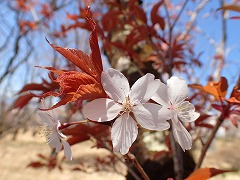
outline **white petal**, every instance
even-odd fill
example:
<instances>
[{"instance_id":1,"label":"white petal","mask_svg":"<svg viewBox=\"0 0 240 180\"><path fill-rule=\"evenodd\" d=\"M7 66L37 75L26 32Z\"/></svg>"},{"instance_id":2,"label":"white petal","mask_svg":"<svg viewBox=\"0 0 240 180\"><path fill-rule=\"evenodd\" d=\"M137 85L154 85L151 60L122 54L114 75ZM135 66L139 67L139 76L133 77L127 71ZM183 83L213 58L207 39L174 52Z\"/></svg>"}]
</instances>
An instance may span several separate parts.
<instances>
[{"instance_id":1,"label":"white petal","mask_svg":"<svg viewBox=\"0 0 240 180\"><path fill-rule=\"evenodd\" d=\"M170 127L169 123L165 120L169 120L171 117L171 111L165 108L162 111L162 106L155 104L151 103L147 103L143 105L140 104L134 107L133 113L138 123L144 128L151 130L165 130L169 128Z\"/></svg>"},{"instance_id":2,"label":"white petal","mask_svg":"<svg viewBox=\"0 0 240 180\"><path fill-rule=\"evenodd\" d=\"M57 120L56 116L52 110L47 110L49 111L43 111L45 112L51 117L53 117L51 118L55 120L56 118ZM41 108L43 109L47 109L47 107L45 103L45 100L43 99L41 99Z\"/></svg>"},{"instance_id":3,"label":"white petal","mask_svg":"<svg viewBox=\"0 0 240 180\"><path fill-rule=\"evenodd\" d=\"M129 149L134 141L136 140L138 132L137 124L136 123L132 118L131 116L126 113L123 114L123 115L116 119L116 120L113 125L111 130L111 134L113 146L113 151L115 152L119 152L124 155L124 154L128 153Z\"/></svg>"},{"instance_id":4,"label":"white petal","mask_svg":"<svg viewBox=\"0 0 240 180\"><path fill-rule=\"evenodd\" d=\"M59 137L57 133L55 132L56 133L52 132L54 133L52 134L48 143L49 143L51 147L57 149L54 151L58 152L62 149L62 145Z\"/></svg>"},{"instance_id":5,"label":"white petal","mask_svg":"<svg viewBox=\"0 0 240 180\"><path fill-rule=\"evenodd\" d=\"M157 90L159 86L160 80L154 79L155 78L153 74L152 74L149 73L144 76L138 79L133 85L129 94L130 102L133 104L144 103L148 101L155 93Z\"/></svg>"},{"instance_id":6,"label":"white petal","mask_svg":"<svg viewBox=\"0 0 240 180\"><path fill-rule=\"evenodd\" d=\"M190 122L195 121L197 118L198 120L198 118L200 115L200 113L194 111L190 111L189 114L190 118Z\"/></svg>"},{"instance_id":7,"label":"white petal","mask_svg":"<svg viewBox=\"0 0 240 180\"><path fill-rule=\"evenodd\" d=\"M111 68L107 71L109 72L102 72L101 79L102 85L105 91L111 99L116 100L114 101L119 102L121 103L125 102L130 90L129 84L127 78L120 72L114 69Z\"/></svg>"},{"instance_id":8,"label":"white petal","mask_svg":"<svg viewBox=\"0 0 240 180\"><path fill-rule=\"evenodd\" d=\"M173 121L172 125L172 129L175 140L177 141L183 150L183 151L191 149L192 145L192 138L188 131L185 128L179 120L176 124L173 120L172 123Z\"/></svg>"},{"instance_id":9,"label":"white petal","mask_svg":"<svg viewBox=\"0 0 240 180\"><path fill-rule=\"evenodd\" d=\"M199 113L193 113L195 112L195 108L191 103L187 101L184 101L178 104L178 116L180 120L186 122L190 122L194 121L199 117L198 114Z\"/></svg>"},{"instance_id":10,"label":"white petal","mask_svg":"<svg viewBox=\"0 0 240 180\"><path fill-rule=\"evenodd\" d=\"M172 104L176 104L181 102L187 98L188 96L188 87L186 81L183 79L176 77L172 76L168 81L167 79L168 93L168 97Z\"/></svg>"},{"instance_id":11,"label":"white petal","mask_svg":"<svg viewBox=\"0 0 240 180\"><path fill-rule=\"evenodd\" d=\"M100 98L92 101L85 105L82 110L85 117L91 120L99 122L103 122L113 120L120 112L122 108L123 107L119 104L110 99L104 98Z\"/></svg>"},{"instance_id":12,"label":"white petal","mask_svg":"<svg viewBox=\"0 0 240 180\"><path fill-rule=\"evenodd\" d=\"M37 121L42 125L47 126L51 128L53 128L57 125L55 123L54 125L53 119L49 114L43 111L37 111L38 116L39 114L40 119Z\"/></svg>"},{"instance_id":13,"label":"white petal","mask_svg":"<svg viewBox=\"0 0 240 180\"><path fill-rule=\"evenodd\" d=\"M71 148L69 144L69 143L64 140L62 140L62 142L64 149L64 154L67 159L68 160L72 160L72 155Z\"/></svg>"},{"instance_id":14,"label":"white petal","mask_svg":"<svg viewBox=\"0 0 240 180\"><path fill-rule=\"evenodd\" d=\"M155 94L151 97L151 99L160 104L164 106L169 106L168 91L168 87L163 83L161 81L158 89Z\"/></svg>"}]
</instances>

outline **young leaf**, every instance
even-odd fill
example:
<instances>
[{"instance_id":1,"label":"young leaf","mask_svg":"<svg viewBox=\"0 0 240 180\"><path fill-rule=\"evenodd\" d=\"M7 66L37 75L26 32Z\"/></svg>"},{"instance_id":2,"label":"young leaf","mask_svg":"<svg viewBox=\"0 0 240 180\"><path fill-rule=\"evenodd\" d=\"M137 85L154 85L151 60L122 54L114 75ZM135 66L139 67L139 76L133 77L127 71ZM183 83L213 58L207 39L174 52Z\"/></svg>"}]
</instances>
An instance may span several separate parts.
<instances>
[{"instance_id":1,"label":"young leaf","mask_svg":"<svg viewBox=\"0 0 240 180\"><path fill-rule=\"evenodd\" d=\"M216 82L211 82L213 81L208 82L207 85L203 86L202 85L194 84L189 85L190 87L195 88L212 95L219 101L222 101L224 98L227 92L228 84L227 79L225 77L221 77L220 81Z\"/></svg>"},{"instance_id":2,"label":"young leaf","mask_svg":"<svg viewBox=\"0 0 240 180\"><path fill-rule=\"evenodd\" d=\"M210 178L219 174L225 173L228 172L232 172L235 170L223 170L212 168L203 168L199 169L195 171L191 174L189 174L191 175L184 180L206 180Z\"/></svg>"},{"instance_id":3,"label":"young leaf","mask_svg":"<svg viewBox=\"0 0 240 180\"><path fill-rule=\"evenodd\" d=\"M153 26L158 23L163 31L165 27L165 25L164 18L158 15L158 10L163 3L163 1L161 1L156 4L154 6L151 12L151 16L152 26Z\"/></svg>"},{"instance_id":4,"label":"young leaf","mask_svg":"<svg viewBox=\"0 0 240 180\"><path fill-rule=\"evenodd\" d=\"M236 104L240 105L240 90L238 86L235 86L233 89L233 90L229 99L227 99L227 102L234 104Z\"/></svg>"}]
</instances>

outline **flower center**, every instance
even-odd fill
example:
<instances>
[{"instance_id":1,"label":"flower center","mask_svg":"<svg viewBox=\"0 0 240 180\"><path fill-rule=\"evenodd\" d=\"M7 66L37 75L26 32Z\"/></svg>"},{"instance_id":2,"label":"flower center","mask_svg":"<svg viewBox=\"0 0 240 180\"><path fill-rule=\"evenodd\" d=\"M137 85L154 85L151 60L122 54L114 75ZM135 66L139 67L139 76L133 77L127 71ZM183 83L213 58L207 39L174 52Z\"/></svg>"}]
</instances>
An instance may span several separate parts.
<instances>
[{"instance_id":1,"label":"flower center","mask_svg":"<svg viewBox=\"0 0 240 180\"><path fill-rule=\"evenodd\" d=\"M123 105L122 110L124 112L128 112L128 113L132 111L133 109L133 105L130 103L129 98L130 97L126 97L126 101Z\"/></svg>"},{"instance_id":2,"label":"flower center","mask_svg":"<svg viewBox=\"0 0 240 180\"><path fill-rule=\"evenodd\" d=\"M190 107L190 103L187 101L186 101L182 102L182 103L178 105L177 110L181 111L185 111L183 112L188 111L189 111Z\"/></svg>"},{"instance_id":3,"label":"flower center","mask_svg":"<svg viewBox=\"0 0 240 180\"><path fill-rule=\"evenodd\" d=\"M175 104L170 104L168 107L169 110L178 110L178 106L174 105Z\"/></svg>"}]
</instances>

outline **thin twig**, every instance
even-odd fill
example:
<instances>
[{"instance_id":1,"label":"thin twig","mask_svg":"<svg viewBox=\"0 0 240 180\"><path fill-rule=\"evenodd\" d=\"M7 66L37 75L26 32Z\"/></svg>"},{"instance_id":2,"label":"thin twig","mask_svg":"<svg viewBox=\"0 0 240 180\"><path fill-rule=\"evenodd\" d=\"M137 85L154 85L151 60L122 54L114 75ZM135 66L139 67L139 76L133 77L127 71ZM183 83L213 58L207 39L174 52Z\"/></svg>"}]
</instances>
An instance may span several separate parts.
<instances>
[{"instance_id":1,"label":"thin twig","mask_svg":"<svg viewBox=\"0 0 240 180\"><path fill-rule=\"evenodd\" d=\"M125 155L126 159L133 163L136 168L142 176L144 179L145 180L150 180L149 176L148 176L142 167L139 163L134 155L130 153L129 153Z\"/></svg>"},{"instance_id":2,"label":"thin twig","mask_svg":"<svg viewBox=\"0 0 240 180\"><path fill-rule=\"evenodd\" d=\"M217 64L216 70L214 74L214 80L219 80L221 75L222 70L224 65L225 57L225 49L227 37L227 27L226 25L227 13L224 9L222 12L222 17L221 21L222 27L222 32L221 30L222 34L221 45L220 52L221 58L219 62L218 60L218 66ZM225 5L225 1L224 0L220 0L221 7L223 7Z\"/></svg>"},{"instance_id":3,"label":"thin twig","mask_svg":"<svg viewBox=\"0 0 240 180\"><path fill-rule=\"evenodd\" d=\"M195 21L197 16L199 13L202 8L203 10L203 7L211 0L203 0L198 6L195 10L190 18L190 19L188 23L185 31L180 35L179 39L181 40L185 38L189 33L192 28L193 25Z\"/></svg>"}]
</instances>

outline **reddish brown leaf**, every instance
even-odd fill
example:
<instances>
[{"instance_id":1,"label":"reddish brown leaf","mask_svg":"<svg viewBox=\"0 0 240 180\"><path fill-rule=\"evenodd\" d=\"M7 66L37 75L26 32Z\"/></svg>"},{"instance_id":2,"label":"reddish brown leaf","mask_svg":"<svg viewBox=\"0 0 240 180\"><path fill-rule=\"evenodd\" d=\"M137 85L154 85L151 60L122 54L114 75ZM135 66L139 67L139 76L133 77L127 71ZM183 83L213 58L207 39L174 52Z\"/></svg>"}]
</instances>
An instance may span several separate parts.
<instances>
[{"instance_id":1,"label":"reddish brown leaf","mask_svg":"<svg viewBox=\"0 0 240 180\"><path fill-rule=\"evenodd\" d=\"M133 49L133 46L137 46L135 45L141 41L145 40L147 37L147 31L145 27L146 26L139 26L135 28L126 38L125 42L125 46L129 49Z\"/></svg>"},{"instance_id":2,"label":"reddish brown leaf","mask_svg":"<svg viewBox=\"0 0 240 180\"><path fill-rule=\"evenodd\" d=\"M240 16L233 16L231 17L230 18L230 19L237 20L239 20L240 18Z\"/></svg>"},{"instance_id":3,"label":"reddish brown leaf","mask_svg":"<svg viewBox=\"0 0 240 180\"><path fill-rule=\"evenodd\" d=\"M14 102L13 107L13 108L17 108L22 109L26 104L27 106L27 104L33 97L33 95L31 94L26 94L21 96Z\"/></svg>"},{"instance_id":4,"label":"reddish brown leaf","mask_svg":"<svg viewBox=\"0 0 240 180\"><path fill-rule=\"evenodd\" d=\"M73 127L62 130L64 134L70 136L70 138L68 138L68 141L70 145L73 145L77 143L85 141L90 139L91 136L93 136L96 138L102 137L106 137L109 133L109 126L104 125L100 124L90 125L83 124L79 124Z\"/></svg>"},{"instance_id":5,"label":"reddish brown leaf","mask_svg":"<svg viewBox=\"0 0 240 180\"><path fill-rule=\"evenodd\" d=\"M27 84L17 93L19 94L23 93L23 92L36 90L39 91L43 91L48 89L42 84L32 83L31 84Z\"/></svg>"},{"instance_id":6,"label":"reddish brown leaf","mask_svg":"<svg viewBox=\"0 0 240 180\"><path fill-rule=\"evenodd\" d=\"M45 166L45 163L42 163L38 161L36 161L29 163L27 166L27 167L38 168Z\"/></svg>"},{"instance_id":7,"label":"reddish brown leaf","mask_svg":"<svg viewBox=\"0 0 240 180\"><path fill-rule=\"evenodd\" d=\"M163 3L163 1L159 1L158 3L154 5L151 12L151 16L152 26L156 25L154 24L159 24L162 30L164 30L165 26L164 18L158 15L158 10Z\"/></svg>"},{"instance_id":8,"label":"reddish brown leaf","mask_svg":"<svg viewBox=\"0 0 240 180\"><path fill-rule=\"evenodd\" d=\"M75 14L71 14L67 13L67 18L75 21L79 19L79 16Z\"/></svg>"},{"instance_id":9,"label":"reddish brown leaf","mask_svg":"<svg viewBox=\"0 0 240 180\"><path fill-rule=\"evenodd\" d=\"M119 15L123 14L122 13L121 11L110 11L105 14L104 15L102 18L102 23L103 29L104 31L108 31L108 32L112 30L113 30L113 27L114 29L117 25L122 24L122 22L120 18L119 19Z\"/></svg>"},{"instance_id":10,"label":"reddish brown leaf","mask_svg":"<svg viewBox=\"0 0 240 180\"><path fill-rule=\"evenodd\" d=\"M27 2L27 0L18 0L16 1L17 5L17 9L21 10L26 11L30 10L30 8L32 4L32 3Z\"/></svg>"},{"instance_id":11,"label":"reddish brown leaf","mask_svg":"<svg viewBox=\"0 0 240 180\"><path fill-rule=\"evenodd\" d=\"M130 0L128 4L129 8L130 13L131 12L134 12L133 15L135 19L136 17L146 24L147 24L147 19L146 14L139 4L140 3L136 0Z\"/></svg>"},{"instance_id":12,"label":"reddish brown leaf","mask_svg":"<svg viewBox=\"0 0 240 180\"><path fill-rule=\"evenodd\" d=\"M223 170L212 168L203 168L199 169L195 171L187 178L184 180L206 180L210 178L219 174L220 174L228 172L232 172L235 170Z\"/></svg>"},{"instance_id":13,"label":"reddish brown leaf","mask_svg":"<svg viewBox=\"0 0 240 180\"><path fill-rule=\"evenodd\" d=\"M235 104L239 104L240 106L240 90L238 86L236 86L234 87L229 99L227 99L227 102Z\"/></svg>"},{"instance_id":14,"label":"reddish brown leaf","mask_svg":"<svg viewBox=\"0 0 240 180\"><path fill-rule=\"evenodd\" d=\"M97 76L96 72L92 71L95 69L93 65L92 63L91 65L91 61L90 57L80 50L68 48L65 48L53 45L54 44L50 44L54 49L64 56L64 57L70 61L78 67L84 72L87 74L91 75L95 77Z\"/></svg>"},{"instance_id":15,"label":"reddish brown leaf","mask_svg":"<svg viewBox=\"0 0 240 180\"><path fill-rule=\"evenodd\" d=\"M209 129L213 128L213 125L210 124L204 121L208 118L211 117L210 115L206 114L201 114L199 118L195 121L195 125L198 126L202 127L211 128Z\"/></svg>"},{"instance_id":16,"label":"reddish brown leaf","mask_svg":"<svg viewBox=\"0 0 240 180\"><path fill-rule=\"evenodd\" d=\"M89 41L91 50L91 58L93 66L93 67L96 71L98 76L97 77L98 82L102 81L101 80L101 74L103 70L102 63L101 55L98 42L97 27L95 22L91 17L90 8L88 8L87 11L87 18L88 22L90 25L92 29L92 33L91 33Z\"/></svg>"},{"instance_id":17,"label":"reddish brown leaf","mask_svg":"<svg viewBox=\"0 0 240 180\"><path fill-rule=\"evenodd\" d=\"M60 88L60 92L50 92L44 93L44 94L40 96L43 97L52 96L61 97L61 100L56 104L50 108L44 110L47 110L55 108L65 104L69 102L73 102L78 100L81 99L90 100L102 97L106 97L105 91L103 89L102 85L96 81L93 77L85 73L73 71L67 71L57 70L53 68L45 67L47 69L54 73L58 74L58 76L54 81L59 84Z\"/></svg>"},{"instance_id":18,"label":"reddish brown leaf","mask_svg":"<svg viewBox=\"0 0 240 180\"><path fill-rule=\"evenodd\" d=\"M220 81L216 82L211 82L213 81L208 82L207 85L204 86L196 84L191 84L190 87L195 88L212 95L219 101L222 101L224 98L227 92L228 84L227 79L225 77L221 77Z\"/></svg>"},{"instance_id":19,"label":"reddish brown leaf","mask_svg":"<svg viewBox=\"0 0 240 180\"><path fill-rule=\"evenodd\" d=\"M24 34L29 30L36 30L37 26L36 22L29 21L25 21L21 20L19 22L19 26L22 34Z\"/></svg>"},{"instance_id":20,"label":"reddish brown leaf","mask_svg":"<svg viewBox=\"0 0 240 180\"><path fill-rule=\"evenodd\" d=\"M141 6L134 6L134 11L137 17L146 24L147 24L147 19L146 14L142 8L139 7Z\"/></svg>"},{"instance_id":21,"label":"reddish brown leaf","mask_svg":"<svg viewBox=\"0 0 240 180\"><path fill-rule=\"evenodd\" d=\"M42 5L40 13L47 18L51 18L52 16L53 11L49 5L47 4L42 4Z\"/></svg>"}]
</instances>

